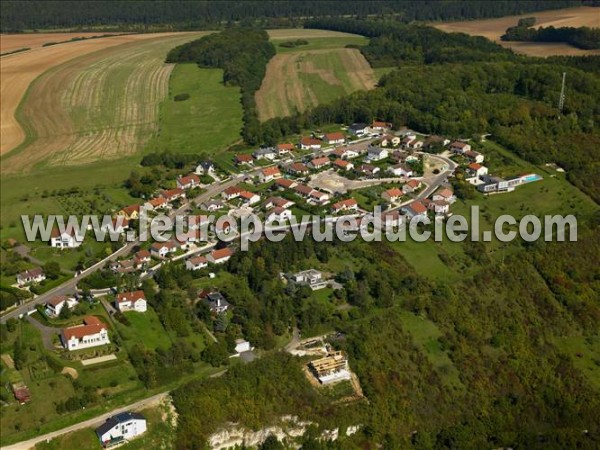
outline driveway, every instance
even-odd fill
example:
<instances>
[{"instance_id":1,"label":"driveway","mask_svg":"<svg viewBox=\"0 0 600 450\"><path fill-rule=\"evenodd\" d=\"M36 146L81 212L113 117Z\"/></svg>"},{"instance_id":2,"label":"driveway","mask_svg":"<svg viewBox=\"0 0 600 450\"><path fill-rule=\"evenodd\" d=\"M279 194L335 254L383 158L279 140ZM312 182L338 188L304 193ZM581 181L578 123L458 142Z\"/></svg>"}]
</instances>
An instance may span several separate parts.
<instances>
[{"instance_id":1,"label":"driveway","mask_svg":"<svg viewBox=\"0 0 600 450\"><path fill-rule=\"evenodd\" d=\"M60 329L44 325L30 316L26 316L26 320L30 323L40 331L43 343L45 348L52 351L57 350L53 342L53 338L60 333Z\"/></svg>"}]
</instances>

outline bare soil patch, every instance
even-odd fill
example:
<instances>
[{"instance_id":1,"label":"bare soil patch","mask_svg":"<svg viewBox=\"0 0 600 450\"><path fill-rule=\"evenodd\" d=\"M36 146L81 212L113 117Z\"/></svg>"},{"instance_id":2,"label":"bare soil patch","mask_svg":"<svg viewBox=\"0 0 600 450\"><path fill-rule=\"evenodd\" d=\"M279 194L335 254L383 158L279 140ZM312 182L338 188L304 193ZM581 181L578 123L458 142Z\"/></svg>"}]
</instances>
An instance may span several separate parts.
<instances>
[{"instance_id":1,"label":"bare soil patch","mask_svg":"<svg viewBox=\"0 0 600 450\"><path fill-rule=\"evenodd\" d=\"M77 370L75 368L69 367L64 367L61 372L61 374L69 375L73 380L77 379L79 375Z\"/></svg>"},{"instance_id":2,"label":"bare soil patch","mask_svg":"<svg viewBox=\"0 0 600 450\"><path fill-rule=\"evenodd\" d=\"M431 25L445 32L461 32L476 36L483 36L508 48L512 48L515 52L535 56L569 55L574 56L579 55L600 54L600 50L586 50L578 49L566 44L517 42L505 42L500 40L500 36L504 34L508 27L515 26L520 18L527 17L536 17L536 23L535 28L552 26L557 27L581 27L600 28L600 8L590 7L577 7L573 8L535 12L516 16L509 16L493 19L440 23L435 23Z\"/></svg>"},{"instance_id":3,"label":"bare soil patch","mask_svg":"<svg viewBox=\"0 0 600 450\"><path fill-rule=\"evenodd\" d=\"M271 39L283 39L316 38L339 37L356 37L357 35L349 33L316 29L306 29L301 28L297 29L284 29L266 30Z\"/></svg>"}]
</instances>

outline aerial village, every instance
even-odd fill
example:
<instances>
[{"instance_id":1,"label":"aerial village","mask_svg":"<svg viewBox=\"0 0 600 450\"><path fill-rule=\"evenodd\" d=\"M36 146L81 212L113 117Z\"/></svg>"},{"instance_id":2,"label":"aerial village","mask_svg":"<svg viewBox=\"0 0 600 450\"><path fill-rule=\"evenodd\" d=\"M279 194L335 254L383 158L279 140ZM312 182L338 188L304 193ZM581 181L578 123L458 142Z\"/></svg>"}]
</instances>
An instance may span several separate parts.
<instances>
[{"instance_id":1,"label":"aerial village","mask_svg":"<svg viewBox=\"0 0 600 450\"><path fill-rule=\"evenodd\" d=\"M185 237L161 242L138 242L124 244L123 248L134 251L111 255L103 262L117 277L135 276L138 283L154 276L164 265L183 260L185 269L210 279L234 254L236 248L215 238L218 231L228 232L235 220L250 214L258 214L267 223L287 223L292 218L308 213L323 216L362 218L378 206L395 223L416 217L450 217L456 199L451 180L458 173L482 195L509 193L520 185L541 179L537 174L525 174L505 179L494 175L485 165L485 155L474 150L468 140L452 140L439 136L428 136L406 129L393 131L393 124L375 121L371 125L357 123L331 133L313 133L293 142L260 148L231 156L238 173L228 173L209 161L200 161L193 173L181 173L174 188L160 191L142 203L125 206L115 213L110 231L122 235L133 229L143 207L150 217L161 213L186 216ZM100 302L110 317L125 313L147 314L148 300L143 290L128 282L115 287L88 292L84 295L53 295L29 314L41 310L47 318L62 318L65 310L74 310L84 301ZM61 328L54 349L61 349L62 355L93 349L94 357L82 362L92 364L118 358L114 354L116 348L104 319L88 314L76 324ZM316 387L349 380L353 387L353 398L362 396L358 381L351 371L345 354L324 341L316 345L310 338L293 347L291 353L312 356L305 368L306 375ZM137 413L127 412L111 418L97 430L98 439L106 447L146 431L145 419ZM308 268L296 273L281 273L282 281L316 291L327 287L337 289L334 275ZM235 305L217 289L202 289L195 300L205 305L214 317L229 314ZM62 250L81 246L82 240L73 229L61 233L54 228L49 245ZM16 275L16 287L28 289L47 278L42 267L35 267ZM256 357L256 351L250 341L240 338L235 341L235 351L230 357L249 362ZM11 388L20 404L32 401L27 385L16 379ZM210 214L229 218L215 228L214 224L204 228ZM208 185L200 182L206 174L216 181Z\"/></svg>"}]
</instances>

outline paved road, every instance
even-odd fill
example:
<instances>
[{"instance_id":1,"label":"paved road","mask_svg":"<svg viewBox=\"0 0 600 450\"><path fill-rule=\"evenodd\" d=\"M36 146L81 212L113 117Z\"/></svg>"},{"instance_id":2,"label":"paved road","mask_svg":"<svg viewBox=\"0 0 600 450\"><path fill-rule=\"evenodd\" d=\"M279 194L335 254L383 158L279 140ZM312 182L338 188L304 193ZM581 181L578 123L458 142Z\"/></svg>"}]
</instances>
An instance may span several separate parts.
<instances>
[{"instance_id":1,"label":"paved road","mask_svg":"<svg viewBox=\"0 0 600 450\"><path fill-rule=\"evenodd\" d=\"M110 417L116 414L127 411L135 411L158 405L158 404L169 396L169 391L158 394L123 407L115 409L109 412L96 417L56 431L34 438L1 448L1 450L29 450L37 444L52 439L61 435L85 428L96 427L103 423Z\"/></svg>"}]
</instances>

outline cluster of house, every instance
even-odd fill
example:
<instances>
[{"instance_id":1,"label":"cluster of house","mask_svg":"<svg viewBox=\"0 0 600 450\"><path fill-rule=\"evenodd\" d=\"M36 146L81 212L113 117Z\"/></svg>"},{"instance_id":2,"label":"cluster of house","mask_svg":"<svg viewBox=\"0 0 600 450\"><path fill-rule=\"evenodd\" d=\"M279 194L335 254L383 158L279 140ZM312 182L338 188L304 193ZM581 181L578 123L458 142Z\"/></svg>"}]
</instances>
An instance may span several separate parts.
<instances>
[{"instance_id":1,"label":"cluster of house","mask_svg":"<svg viewBox=\"0 0 600 450\"><path fill-rule=\"evenodd\" d=\"M222 264L226 262L230 259L233 254L233 250L228 247L213 250L204 256L205 255L196 255L192 256L186 260L185 265L187 270L193 271L202 269L208 267L209 264Z\"/></svg>"}]
</instances>

